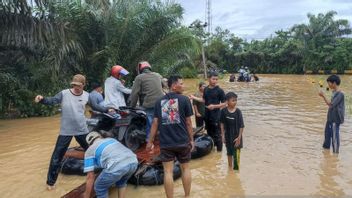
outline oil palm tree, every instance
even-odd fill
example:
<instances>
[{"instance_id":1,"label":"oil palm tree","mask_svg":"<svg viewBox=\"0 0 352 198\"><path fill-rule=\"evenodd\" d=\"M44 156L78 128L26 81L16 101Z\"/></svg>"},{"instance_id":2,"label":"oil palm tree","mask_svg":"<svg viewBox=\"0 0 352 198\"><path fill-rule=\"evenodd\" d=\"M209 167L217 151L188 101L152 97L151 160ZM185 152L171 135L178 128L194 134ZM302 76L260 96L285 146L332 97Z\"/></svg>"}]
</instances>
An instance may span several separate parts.
<instances>
[{"instance_id":1,"label":"oil palm tree","mask_svg":"<svg viewBox=\"0 0 352 198\"><path fill-rule=\"evenodd\" d=\"M184 66L192 66L192 57L199 52L199 43L188 30L180 25L183 10L181 6L171 1L143 0L136 1L122 0L62 0L58 1L44 0L17 0L13 1L3 0L0 6L0 14L1 18L0 25L0 56L4 57L0 63L2 65L6 65L6 71L1 70L1 74L11 74L19 82L16 86L32 91L39 90L43 91L47 85L41 82L51 83L55 88L63 87L72 74L80 72L87 75L88 79L101 80L106 76L111 66L115 64L122 64L133 73L135 67L140 60L148 60L152 63L153 67L163 73L170 71L164 68L171 66L177 70ZM23 79L23 72L27 77ZM0 75L4 77L8 75Z\"/></svg>"}]
</instances>

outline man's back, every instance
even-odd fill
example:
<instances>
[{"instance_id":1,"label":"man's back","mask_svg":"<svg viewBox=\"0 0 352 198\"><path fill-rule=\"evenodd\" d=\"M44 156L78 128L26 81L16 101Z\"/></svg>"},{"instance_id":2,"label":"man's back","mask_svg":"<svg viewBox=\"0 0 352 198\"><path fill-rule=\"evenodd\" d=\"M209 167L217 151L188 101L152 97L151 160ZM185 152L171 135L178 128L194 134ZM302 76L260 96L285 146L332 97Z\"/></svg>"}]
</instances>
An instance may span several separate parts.
<instances>
[{"instance_id":1,"label":"man's back","mask_svg":"<svg viewBox=\"0 0 352 198\"><path fill-rule=\"evenodd\" d=\"M89 147L85 154L85 160L94 159L95 165L101 168L103 168L113 172L114 171L124 167L130 163L138 163L136 156L133 152L124 146L119 142L115 139L111 138L105 138L103 139L97 139L94 144Z\"/></svg>"},{"instance_id":2,"label":"man's back","mask_svg":"<svg viewBox=\"0 0 352 198\"><path fill-rule=\"evenodd\" d=\"M164 95L163 93L161 81L162 79L160 74L154 72L146 71L136 77L132 90L131 97L131 106L136 106L137 101L138 97L139 97L142 102L141 106L145 107L146 108L153 108L157 100Z\"/></svg>"},{"instance_id":3,"label":"man's back","mask_svg":"<svg viewBox=\"0 0 352 198\"><path fill-rule=\"evenodd\" d=\"M188 97L179 94L173 93L168 93L157 101L155 107L155 112L154 117L157 117L159 120L160 142L160 147L162 148L188 145L189 139L186 122L186 118L192 116L193 114L192 106Z\"/></svg>"}]
</instances>

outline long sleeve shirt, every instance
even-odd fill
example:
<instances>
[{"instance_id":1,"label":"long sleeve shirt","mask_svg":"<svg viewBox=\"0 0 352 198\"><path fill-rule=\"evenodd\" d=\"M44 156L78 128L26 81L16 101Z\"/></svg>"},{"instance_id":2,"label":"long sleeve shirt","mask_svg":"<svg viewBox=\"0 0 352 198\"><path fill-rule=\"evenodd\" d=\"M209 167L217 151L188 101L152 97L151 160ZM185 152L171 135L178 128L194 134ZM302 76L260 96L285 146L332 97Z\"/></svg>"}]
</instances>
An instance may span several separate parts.
<instances>
[{"instance_id":1,"label":"long sleeve shirt","mask_svg":"<svg viewBox=\"0 0 352 198\"><path fill-rule=\"evenodd\" d=\"M140 102L140 106L142 106L145 108L154 108L155 102L164 95L161 82L162 82L162 77L160 74L153 72L147 70L141 74L136 77L132 88L132 92L130 97L131 99L131 107L135 107L139 97L141 104Z\"/></svg>"},{"instance_id":2,"label":"long sleeve shirt","mask_svg":"<svg viewBox=\"0 0 352 198\"><path fill-rule=\"evenodd\" d=\"M131 94L131 89L126 88L121 82L121 81L111 76L105 80L104 90L105 96L105 107L118 109L121 106L126 106L126 104L125 99L123 94Z\"/></svg>"},{"instance_id":3,"label":"long sleeve shirt","mask_svg":"<svg viewBox=\"0 0 352 198\"><path fill-rule=\"evenodd\" d=\"M93 91L89 93L89 105L93 110L101 112L107 112L108 110L109 109L104 106L104 99L101 93L100 93L95 90L93 90Z\"/></svg>"},{"instance_id":4,"label":"long sleeve shirt","mask_svg":"<svg viewBox=\"0 0 352 198\"><path fill-rule=\"evenodd\" d=\"M53 97L45 97L39 102L46 105L50 105L61 104L61 116L60 131L60 135L71 136L82 135L88 133L88 129L86 123L85 111L85 107L88 102L89 94L85 91L80 95L74 95L70 89L65 89L57 94Z\"/></svg>"}]
</instances>

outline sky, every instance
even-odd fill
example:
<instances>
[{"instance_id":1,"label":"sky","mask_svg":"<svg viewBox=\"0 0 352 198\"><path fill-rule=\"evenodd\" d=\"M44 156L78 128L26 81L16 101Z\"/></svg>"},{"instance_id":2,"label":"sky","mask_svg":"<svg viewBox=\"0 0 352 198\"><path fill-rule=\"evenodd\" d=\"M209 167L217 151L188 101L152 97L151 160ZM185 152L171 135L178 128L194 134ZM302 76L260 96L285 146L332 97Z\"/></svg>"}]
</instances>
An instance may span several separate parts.
<instances>
[{"instance_id":1,"label":"sky","mask_svg":"<svg viewBox=\"0 0 352 198\"><path fill-rule=\"evenodd\" d=\"M313 13L311 14L325 13L332 10L338 12L334 19L348 19L351 25L352 21L352 0L212 0L212 27L213 31L217 25L224 29L228 29L237 36L250 40L254 39L261 40L268 37L276 31L281 29L286 30L295 24L308 23L307 13ZM205 20L206 0L176 0L176 2L180 3L184 9L183 22L186 25L191 24L194 20L199 19L204 22Z\"/></svg>"}]
</instances>

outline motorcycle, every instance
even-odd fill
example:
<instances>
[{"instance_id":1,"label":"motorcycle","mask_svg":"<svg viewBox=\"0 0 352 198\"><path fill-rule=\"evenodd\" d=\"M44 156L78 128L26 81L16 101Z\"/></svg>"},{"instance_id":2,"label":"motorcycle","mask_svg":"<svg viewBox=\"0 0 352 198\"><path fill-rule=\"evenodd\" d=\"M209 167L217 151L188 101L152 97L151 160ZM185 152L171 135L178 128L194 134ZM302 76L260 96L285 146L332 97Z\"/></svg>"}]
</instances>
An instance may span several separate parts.
<instances>
[{"instance_id":1,"label":"motorcycle","mask_svg":"<svg viewBox=\"0 0 352 198\"><path fill-rule=\"evenodd\" d=\"M250 82L251 80L251 75L247 73L241 73L243 72L239 73L239 75L237 79L238 82Z\"/></svg>"},{"instance_id":2,"label":"motorcycle","mask_svg":"<svg viewBox=\"0 0 352 198\"><path fill-rule=\"evenodd\" d=\"M146 138L146 125L147 119L145 111L139 108L125 107L121 107L115 110L117 114L113 115L108 113L104 113L95 111L91 111L92 115L90 119L87 119L87 123L89 131L95 131L99 132L103 135L112 137L118 140L133 151L135 151L145 142Z\"/></svg>"}]
</instances>

